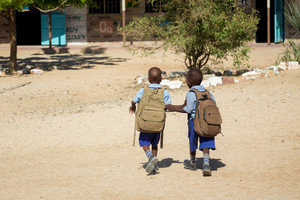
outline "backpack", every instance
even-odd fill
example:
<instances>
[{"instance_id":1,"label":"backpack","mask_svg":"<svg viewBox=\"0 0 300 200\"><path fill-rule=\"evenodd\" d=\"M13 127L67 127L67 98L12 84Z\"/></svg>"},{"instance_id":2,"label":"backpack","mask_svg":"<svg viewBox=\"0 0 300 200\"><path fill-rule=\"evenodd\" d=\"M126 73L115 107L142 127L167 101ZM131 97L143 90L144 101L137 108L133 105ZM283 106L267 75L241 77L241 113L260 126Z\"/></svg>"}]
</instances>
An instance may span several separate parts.
<instances>
[{"instance_id":1,"label":"backpack","mask_svg":"<svg viewBox=\"0 0 300 200\"><path fill-rule=\"evenodd\" d=\"M152 89L148 87L144 87L144 92L140 102L139 101L138 108L136 114L136 130L147 133L159 133L163 131L165 124L165 120L166 116L165 112L164 93L165 88L158 88Z\"/></svg>"},{"instance_id":2,"label":"backpack","mask_svg":"<svg viewBox=\"0 0 300 200\"><path fill-rule=\"evenodd\" d=\"M221 133L221 127L222 119L218 108L212 98L208 90L203 91L205 92L200 92L195 89L190 90L193 91L196 95L196 114L194 120L194 129L197 134L203 137L213 137Z\"/></svg>"}]
</instances>

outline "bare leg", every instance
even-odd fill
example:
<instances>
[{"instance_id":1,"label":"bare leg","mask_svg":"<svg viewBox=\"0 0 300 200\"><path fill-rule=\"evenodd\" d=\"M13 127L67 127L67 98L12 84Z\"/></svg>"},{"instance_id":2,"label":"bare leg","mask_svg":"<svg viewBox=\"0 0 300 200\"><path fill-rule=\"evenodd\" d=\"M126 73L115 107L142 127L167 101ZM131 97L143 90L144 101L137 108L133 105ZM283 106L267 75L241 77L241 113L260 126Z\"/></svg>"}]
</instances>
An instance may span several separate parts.
<instances>
[{"instance_id":1,"label":"bare leg","mask_svg":"<svg viewBox=\"0 0 300 200\"><path fill-rule=\"evenodd\" d=\"M157 145L156 147L153 147L152 145L152 154L156 157L157 157L158 149Z\"/></svg>"},{"instance_id":2,"label":"bare leg","mask_svg":"<svg viewBox=\"0 0 300 200\"><path fill-rule=\"evenodd\" d=\"M145 153L150 150L149 146L147 145L143 145L143 149Z\"/></svg>"},{"instance_id":3,"label":"bare leg","mask_svg":"<svg viewBox=\"0 0 300 200\"><path fill-rule=\"evenodd\" d=\"M203 148L203 154L209 154L209 148Z\"/></svg>"}]
</instances>

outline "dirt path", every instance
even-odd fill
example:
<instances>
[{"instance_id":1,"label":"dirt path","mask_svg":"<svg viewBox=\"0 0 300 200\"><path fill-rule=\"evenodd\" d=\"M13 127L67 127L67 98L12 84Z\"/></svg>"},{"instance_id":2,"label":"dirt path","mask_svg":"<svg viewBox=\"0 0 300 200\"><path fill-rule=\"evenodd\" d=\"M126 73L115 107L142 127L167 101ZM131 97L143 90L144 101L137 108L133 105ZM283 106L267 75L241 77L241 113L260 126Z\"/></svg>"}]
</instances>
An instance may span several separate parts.
<instances>
[{"instance_id":1,"label":"dirt path","mask_svg":"<svg viewBox=\"0 0 300 200\"><path fill-rule=\"evenodd\" d=\"M244 83L211 88L223 115L223 136L218 136L216 140L217 150L211 153L212 177L203 177L200 169L202 165L202 154L198 151L197 162L199 170L193 172L185 170L182 163L188 156L188 146L186 120L185 114L168 113L163 149L159 151L159 159L160 173L155 175L147 175L143 167L147 158L139 147L132 147L134 116L128 113L128 105L138 88L131 85L135 75L144 74L150 66L158 66L167 72L183 70L183 65L173 56L158 55L154 58L140 58L133 56L123 49L108 46L103 53L91 55L82 55L80 47L71 49L69 54L64 54L59 63L51 63L68 69L48 72L40 76L0 77L0 90L20 83L30 81L30 85L0 94L0 200L18 199L167 199L300 199L300 132L300 70L293 70L282 72L277 76L257 80ZM255 47L251 60L253 67L257 66L262 68L271 65L281 48L277 46L273 48ZM19 50L19 57L31 62L37 62L48 65L49 59L55 62L60 55L47 56L40 54L37 48ZM183 103L188 88L170 91L174 104ZM6 59L7 53L5 47L0 47L0 61Z\"/></svg>"}]
</instances>

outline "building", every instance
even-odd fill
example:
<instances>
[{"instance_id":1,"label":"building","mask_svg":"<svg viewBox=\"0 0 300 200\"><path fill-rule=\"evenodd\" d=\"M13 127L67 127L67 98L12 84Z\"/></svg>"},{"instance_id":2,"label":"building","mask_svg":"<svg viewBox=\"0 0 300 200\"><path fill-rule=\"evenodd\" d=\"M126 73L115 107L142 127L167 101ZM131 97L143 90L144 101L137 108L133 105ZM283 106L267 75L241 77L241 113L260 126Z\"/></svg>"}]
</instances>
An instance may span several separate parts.
<instances>
[{"instance_id":1,"label":"building","mask_svg":"<svg viewBox=\"0 0 300 200\"><path fill-rule=\"evenodd\" d=\"M117 33L117 27L122 25L122 19L121 4L122 0L95 0L100 8L77 8L69 7L61 11L52 13L52 32L53 36L52 41L52 45L81 44L95 42L122 41L122 36ZM49 43L48 36L48 15L42 13L36 10L25 12L16 12L16 28L18 45L46 45ZM296 30L284 19L283 10L285 0L271 0L271 42L279 43L285 39L291 38L296 34ZM239 0L239 5L246 8L254 8L258 10L261 18L256 35L256 42L267 42L267 0ZM142 16L148 13L154 12L153 7L143 1L133 0L126 0L126 23L130 22L133 17ZM9 43L9 27L6 18L0 16L0 43Z\"/></svg>"}]
</instances>

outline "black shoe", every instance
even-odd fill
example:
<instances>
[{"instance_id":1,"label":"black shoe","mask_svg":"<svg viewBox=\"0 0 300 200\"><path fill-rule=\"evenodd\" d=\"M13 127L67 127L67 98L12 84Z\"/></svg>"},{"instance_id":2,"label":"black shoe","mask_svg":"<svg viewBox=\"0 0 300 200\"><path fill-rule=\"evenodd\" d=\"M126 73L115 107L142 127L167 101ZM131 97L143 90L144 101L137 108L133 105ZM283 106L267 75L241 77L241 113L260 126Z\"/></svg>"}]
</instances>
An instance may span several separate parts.
<instances>
[{"instance_id":1,"label":"black shoe","mask_svg":"<svg viewBox=\"0 0 300 200\"><path fill-rule=\"evenodd\" d=\"M211 168L209 164L204 164L203 167L203 175L206 176L210 176L211 174Z\"/></svg>"},{"instance_id":2,"label":"black shoe","mask_svg":"<svg viewBox=\"0 0 300 200\"><path fill-rule=\"evenodd\" d=\"M155 164L158 162L158 158L152 155L151 155L146 166L146 168L145 168L147 173L151 173L155 168Z\"/></svg>"},{"instance_id":3,"label":"black shoe","mask_svg":"<svg viewBox=\"0 0 300 200\"><path fill-rule=\"evenodd\" d=\"M184 164L183 162L184 166L184 168L194 171L197 170L197 166L195 161L195 163L193 163L189 160L184 160Z\"/></svg>"}]
</instances>

